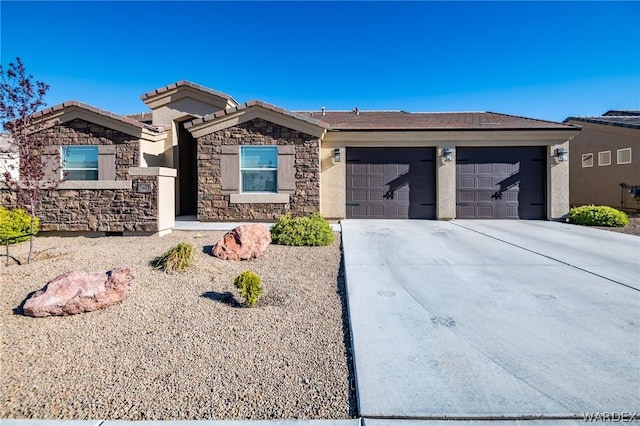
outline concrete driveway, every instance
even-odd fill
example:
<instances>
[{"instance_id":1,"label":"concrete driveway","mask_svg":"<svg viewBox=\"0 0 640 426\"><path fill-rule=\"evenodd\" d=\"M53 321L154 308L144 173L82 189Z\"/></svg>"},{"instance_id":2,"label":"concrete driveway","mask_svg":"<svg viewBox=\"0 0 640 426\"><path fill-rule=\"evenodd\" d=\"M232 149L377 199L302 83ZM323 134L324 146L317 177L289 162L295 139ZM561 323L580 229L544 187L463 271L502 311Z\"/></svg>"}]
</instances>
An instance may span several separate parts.
<instances>
[{"instance_id":1,"label":"concrete driveway","mask_svg":"<svg viewBox=\"0 0 640 426\"><path fill-rule=\"evenodd\" d=\"M349 310L352 332L359 413L362 417L421 419L451 418L470 419L503 418L582 418L585 412L640 412L640 237L544 221L378 221L346 220L342 224Z\"/></svg>"}]
</instances>

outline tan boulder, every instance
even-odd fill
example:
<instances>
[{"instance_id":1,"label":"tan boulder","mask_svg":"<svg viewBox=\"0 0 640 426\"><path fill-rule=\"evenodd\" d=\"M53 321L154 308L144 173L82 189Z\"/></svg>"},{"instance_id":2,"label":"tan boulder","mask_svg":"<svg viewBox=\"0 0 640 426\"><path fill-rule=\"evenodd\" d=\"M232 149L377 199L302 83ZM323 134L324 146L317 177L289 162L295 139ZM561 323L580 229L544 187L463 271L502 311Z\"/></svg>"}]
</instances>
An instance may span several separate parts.
<instances>
[{"instance_id":1,"label":"tan boulder","mask_svg":"<svg viewBox=\"0 0 640 426\"><path fill-rule=\"evenodd\" d=\"M84 272L72 271L56 277L40 290L31 295L24 303L22 308L25 315L35 317L70 315L102 309L113 305L126 298L131 288L131 282L136 273L131 268L117 268L106 272Z\"/></svg>"},{"instance_id":2,"label":"tan boulder","mask_svg":"<svg viewBox=\"0 0 640 426\"><path fill-rule=\"evenodd\" d=\"M265 226L261 224L248 224L241 225L228 232L216 243L211 252L212 255L224 260L247 260L256 258L260 256L271 242L271 235L269 229Z\"/></svg>"}]
</instances>

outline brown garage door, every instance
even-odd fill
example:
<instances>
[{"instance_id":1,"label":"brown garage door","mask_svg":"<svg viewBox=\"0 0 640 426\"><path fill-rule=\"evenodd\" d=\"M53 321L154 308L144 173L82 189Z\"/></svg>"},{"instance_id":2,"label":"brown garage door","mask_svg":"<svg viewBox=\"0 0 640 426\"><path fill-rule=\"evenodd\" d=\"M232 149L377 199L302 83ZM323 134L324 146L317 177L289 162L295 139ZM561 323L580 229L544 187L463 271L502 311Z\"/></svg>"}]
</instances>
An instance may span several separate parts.
<instances>
[{"instance_id":1,"label":"brown garage door","mask_svg":"<svg viewBox=\"0 0 640 426\"><path fill-rule=\"evenodd\" d=\"M435 149L431 148L347 148L347 218L391 218L405 219L409 218L432 219L436 217L435 204Z\"/></svg>"},{"instance_id":2,"label":"brown garage door","mask_svg":"<svg viewBox=\"0 0 640 426\"><path fill-rule=\"evenodd\" d=\"M457 148L457 192L456 199L457 205L456 214L457 218L516 219L546 219L546 147L509 147L507 148Z\"/></svg>"}]
</instances>

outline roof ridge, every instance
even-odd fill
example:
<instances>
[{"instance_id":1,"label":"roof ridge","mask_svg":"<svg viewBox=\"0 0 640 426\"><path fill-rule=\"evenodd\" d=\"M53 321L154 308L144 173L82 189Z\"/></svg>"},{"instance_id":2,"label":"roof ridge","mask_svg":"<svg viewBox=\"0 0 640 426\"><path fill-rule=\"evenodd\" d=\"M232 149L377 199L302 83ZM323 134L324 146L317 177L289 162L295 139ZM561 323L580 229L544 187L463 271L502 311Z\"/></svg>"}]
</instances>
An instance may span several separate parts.
<instances>
[{"instance_id":1,"label":"roof ridge","mask_svg":"<svg viewBox=\"0 0 640 426\"><path fill-rule=\"evenodd\" d=\"M317 119L309 117L309 116L303 113L294 112L260 100L254 99L224 110L218 111L190 121L185 124L185 128L189 128L195 125L201 124L245 109L256 106L260 107L310 123L327 129L330 128L329 124Z\"/></svg>"},{"instance_id":2,"label":"roof ridge","mask_svg":"<svg viewBox=\"0 0 640 426\"><path fill-rule=\"evenodd\" d=\"M231 96L227 94L207 87L187 80L179 80L179 81L172 83L166 85L153 90L147 92L140 96L140 99L144 100L149 98L169 91L181 87L188 87L213 95L221 98L226 100L230 100L237 104L238 102Z\"/></svg>"},{"instance_id":3,"label":"roof ridge","mask_svg":"<svg viewBox=\"0 0 640 426\"><path fill-rule=\"evenodd\" d=\"M487 113L503 116L516 118L528 120L536 121L544 123L558 124L562 124L564 123L555 121L536 118L522 116L518 115L502 113L495 112L489 111L484 112Z\"/></svg>"}]
</instances>

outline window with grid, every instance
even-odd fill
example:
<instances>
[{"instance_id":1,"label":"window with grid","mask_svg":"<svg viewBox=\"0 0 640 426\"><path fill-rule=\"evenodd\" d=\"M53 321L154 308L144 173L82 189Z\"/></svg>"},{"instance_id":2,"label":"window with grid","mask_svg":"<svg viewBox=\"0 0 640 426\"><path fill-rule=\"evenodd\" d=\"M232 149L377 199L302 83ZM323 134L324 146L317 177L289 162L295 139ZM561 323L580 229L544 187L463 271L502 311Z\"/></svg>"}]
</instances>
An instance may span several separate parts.
<instances>
[{"instance_id":1,"label":"window with grid","mask_svg":"<svg viewBox=\"0 0 640 426\"><path fill-rule=\"evenodd\" d=\"M240 146L240 161L241 189L243 193L277 193L278 157L278 150L277 146Z\"/></svg>"},{"instance_id":2,"label":"window with grid","mask_svg":"<svg viewBox=\"0 0 640 426\"><path fill-rule=\"evenodd\" d=\"M62 177L66 180L98 180L98 146L90 146L84 145L82 146L65 146L61 147L62 170Z\"/></svg>"}]
</instances>

